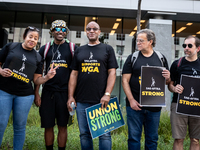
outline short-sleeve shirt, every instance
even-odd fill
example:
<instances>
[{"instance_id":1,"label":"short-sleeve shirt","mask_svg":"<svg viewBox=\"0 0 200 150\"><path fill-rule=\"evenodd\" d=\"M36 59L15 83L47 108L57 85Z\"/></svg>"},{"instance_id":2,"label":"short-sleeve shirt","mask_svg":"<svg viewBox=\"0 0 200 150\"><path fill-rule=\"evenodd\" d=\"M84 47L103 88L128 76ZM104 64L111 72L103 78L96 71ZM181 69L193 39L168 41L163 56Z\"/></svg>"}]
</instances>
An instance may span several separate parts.
<instances>
[{"instance_id":1,"label":"short-sleeve shirt","mask_svg":"<svg viewBox=\"0 0 200 150\"><path fill-rule=\"evenodd\" d=\"M75 98L77 102L90 103L99 103L106 90L108 74L108 70L114 68L118 68L118 66L113 48L111 46L104 44L100 43L100 44L92 46L86 45L79 47L75 52L75 53L72 65L72 70L74 70L78 71L78 76L76 89L75 94Z\"/></svg>"},{"instance_id":2,"label":"short-sleeve shirt","mask_svg":"<svg viewBox=\"0 0 200 150\"><path fill-rule=\"evenodd\" d=\"M171 81L174 81L175 85L180 84L181 73L182 74L187 75L200 78L200 61L199 57L197 60L191 62L186 60L184 56L181 61L179 68L178 65L179 60L175 60L172 64L170 70ZM177 103L178 93L173 93L173 98L172 102Z\"/></svg>"},{"instance_id":3,"label":"short-sleeve shirt","mask_svg":"<svg viewBox=\"0 0 200 150\"><path fill-rule=\"evenodd\" d=\"M128 57L123 67L122 75L123 74L131 74L131 77L129 83L131 90L133 96L136 101L139 102L140 87L141 75L141 66L162 66L162 64L159 58L155 52L149 57L145 57L141 52L139 52L137 60L136 60L134 65L132 68L132 64L131 60L132 54L128 56ZM140 108L152 111L160 111L161 109L161 107L142 107ZM163 55L164 61L164 68L165 66L167 70L168 68L168 64L166 59ZM126 96L126 106L130 106L130 104Z\"/></svg>"},{"instance_id":4,"label":"short-sleeve shirt","mask_svg":"<svg viewBox=\"0 0 200 150\"><path fill-rule=\"evenodd\" d=\"M71 71L70 67L72 60L72 52L71 54L69 43L65 42L63 44L59 45L53 43L53 45L51 45L45 58L46 64L46 68L45 72L48 73L49 70L53 62L54 62L54 66L60 65L58 66L60 67L56 69L56 74L53 78L49 80L44 84L44 88L53 91L68 91L68 84ZM44 62L44 55L45 45L40 48L39 52L43 59ZM78 46L75 46L75 50L77 47Z\"/></svg>"},{"instance_id":5,"label":"short-sleeve shirt","mask_svg":"<svg viewBox=\"0 0 200 150\"><path fill-rule=\"evenodd\" d=\"M36 67L35 73L38 74L42 74L42 68L41 57L38 52L37 53L34 49L30 50L27 50L23 48L21 43L19 43L12 49L10 49L11 45L11 43L9 43L3 47L1 51L0 49L0 61L3 65L2 64L2 68L9 68L9 66L14 57L21 61L21 64L23 64L23 58L24 60L24 61ZM0 75L0 89L8 93L19 96L25 96L34 94L33 88L31 82L26 83L16 79L12 77L4 77ZM29 69L31 68L27 68L25 69ZM20 72L23 73L23 71ZM31 75L34 76L34 74Z\"/></svg>"}]
</instances>

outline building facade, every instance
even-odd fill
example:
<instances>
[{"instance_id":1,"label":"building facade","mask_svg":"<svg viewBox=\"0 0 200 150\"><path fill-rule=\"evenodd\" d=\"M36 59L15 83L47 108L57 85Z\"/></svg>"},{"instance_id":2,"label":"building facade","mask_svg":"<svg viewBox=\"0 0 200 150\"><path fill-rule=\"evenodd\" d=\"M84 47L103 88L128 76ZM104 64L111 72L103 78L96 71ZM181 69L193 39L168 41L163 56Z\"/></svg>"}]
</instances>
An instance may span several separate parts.
<instances>
[{"instance_id":1,"label":"building facade","mask_svg":"<svg viewBox=\"0 0 200 150\"><path fill-rule=\"evenodd\" d=\"M100 41L109 44L114 48L119 67L117 70L117 78L114 89L112 93L113 96L118 96L120 102L124 107L125 103L125 96L121 84L121 73L123 65L128 55L130 55L135 49L134 36L137 30L136 26L137 24L136 20L137 14L138 0L103 0L99 1L79 0L59 0L55 1L51 0L43 0L41 1L37 0L28 2L24 0L0 0L0 50L7 42L22 42L23 40L22 36L24 29L28 26L34 26L40 29L41 31L40 39L36 48L37 50L43 45L52 39L49 33L49 29L52 21L59 19L65 20L71 32L67 36L68 39L79 46L86 44L88 42L85 31L86 24L91 21L95 21L100 25L101 29ZM142 0L141 7L141 29L148 28L152 29L155 32L157 39L156 47L154 49L162 52L167 57L170 67L172 61L184 55L183 48L182 49L183 39L188 35L194 35L200 38L200 1L194 0ZM167 110L169 110L169 106L171 101L171 93L166 89Z\"/></svg>"}]
</instances>

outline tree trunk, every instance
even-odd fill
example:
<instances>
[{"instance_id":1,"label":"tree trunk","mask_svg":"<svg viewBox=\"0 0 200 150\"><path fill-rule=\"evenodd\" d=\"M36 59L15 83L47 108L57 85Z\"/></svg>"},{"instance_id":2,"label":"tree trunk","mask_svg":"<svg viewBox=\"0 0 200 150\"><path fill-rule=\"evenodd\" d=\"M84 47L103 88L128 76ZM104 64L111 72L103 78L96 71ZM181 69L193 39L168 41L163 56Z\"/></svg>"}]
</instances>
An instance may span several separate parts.
<instances>
[{"instance_id":1,"label":"tree trunk","mask_svg":"<svg viewBox=\"0 0 200 150\"><path fill-rule=\"evenodd\" d=\"M134 45L135 50L134 48L133 52L136 51L137 51L137 39L136 41L138 31L140 30L140 26L141 14L141 1L143 0L138 0L138 4L137 15L137 20L136 18L137 24L137 33L135 34L134 41L135 47Z\"/></svg>"},{"instance_id":2,"label":"tree trunk","mask_svg":"<svg viewBox=\"0 0 200 150\"><path fill-rule=\"evenodd\" d=\"M140 25L141 15L141 1L143 0L138 0L138 4L137 17L137 33L140 29Z\"/></svg>"}]
</instances>

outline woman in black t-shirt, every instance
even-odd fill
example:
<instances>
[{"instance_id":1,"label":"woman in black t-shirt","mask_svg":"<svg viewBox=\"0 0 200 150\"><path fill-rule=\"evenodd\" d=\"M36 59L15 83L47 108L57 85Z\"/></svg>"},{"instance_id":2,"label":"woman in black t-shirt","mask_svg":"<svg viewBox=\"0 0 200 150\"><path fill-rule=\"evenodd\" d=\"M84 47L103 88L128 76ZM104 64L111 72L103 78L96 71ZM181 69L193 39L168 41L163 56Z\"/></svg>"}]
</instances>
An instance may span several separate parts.
<instances>
[{"instance_id":1,"label":"woman in black t-shirt","mask_svg":"<svg viewBox=\"0 0 200 150\"><path fill-rule=\"evenodd\" d=\"M51 67L47 75L42 78L42 68L43 64L41 62L41 56L33 49L37 44L39 37L39 31L37 28L28 26L25 30L23 35L24 43L10 43L4 46L0 52L0 145L1 145L3 137L4 132L6 128L11 111L13 112L13 120L14 136L13 143L14 149L21 150L23 149L23 145L25 138L25 129L28 115L29 111L34 99L34 93L31 81L33 80L35 84L42 84L53 77L56 73L56 68Z\"/></svg>"}]
</instances>

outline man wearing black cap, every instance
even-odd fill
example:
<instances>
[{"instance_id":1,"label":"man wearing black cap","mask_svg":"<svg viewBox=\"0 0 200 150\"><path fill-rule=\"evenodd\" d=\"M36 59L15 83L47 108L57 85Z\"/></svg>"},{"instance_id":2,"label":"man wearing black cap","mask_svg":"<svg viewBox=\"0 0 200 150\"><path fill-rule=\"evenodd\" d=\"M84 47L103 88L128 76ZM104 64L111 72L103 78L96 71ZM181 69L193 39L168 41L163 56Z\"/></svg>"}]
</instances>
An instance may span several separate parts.
<instances>
[{"instance_id":1,"label":"man wearing black cap","mask_svg":"<svg viewBox=\"0 0 200 150\"><path fill-rule=\"evenodd\" d=\"M41 99L38 93L39 87L36 87L35 92L35 104L40 107L41 125L42 128L45 128L45 142L47 150L53 150L54 136L54 127L57 123L58 129L58 134L57 138L59 150L64 150L66 145L67 139L67 125L69 117L69 114L66 103L67 103L68 91L68 82L71 71L69 67L71 63L73 55L73 49L76 48L73 44L66 39L64 39L69 31L66 25L66 22L62 20L55 20L52 24L50 29L50 33L55 39L40 48L39 54L43 57L44 61L44 72L48 72L49 69L54 62L54 65L60 67L56 70L56 74L53 79L51 79L45 83L43 87ZM56 119L56 123L55 122Z\"/></svg>"}]
</instances>

